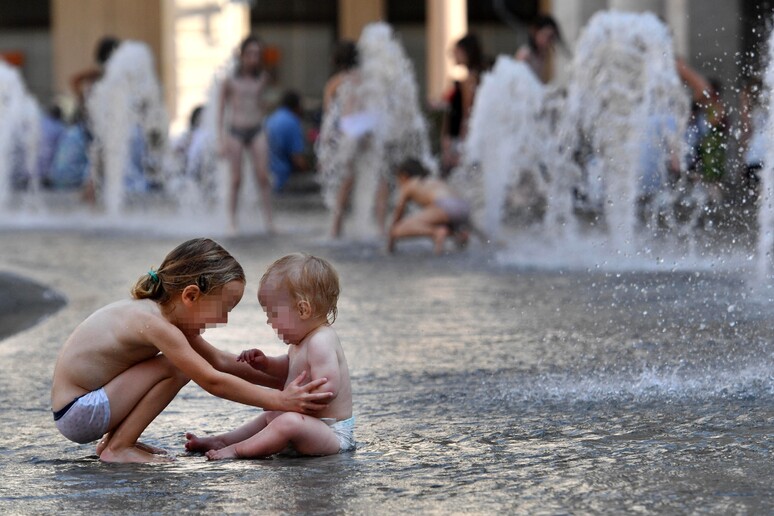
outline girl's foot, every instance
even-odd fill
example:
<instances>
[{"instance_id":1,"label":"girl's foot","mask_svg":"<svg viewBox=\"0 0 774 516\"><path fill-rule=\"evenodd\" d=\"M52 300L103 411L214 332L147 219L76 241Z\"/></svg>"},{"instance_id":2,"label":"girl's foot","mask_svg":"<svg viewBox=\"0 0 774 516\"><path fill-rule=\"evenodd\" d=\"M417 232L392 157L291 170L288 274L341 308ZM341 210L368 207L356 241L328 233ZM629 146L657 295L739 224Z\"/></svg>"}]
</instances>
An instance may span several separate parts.
<instances>
[{"instance_id":1,"label":"girl's foot","mask_svg":"<svg viewBox=\"0 0 774 516\"><path fill-rule=\"evenodd\" d=\"M159 455L166 455L168 454L167 450L144 443L137 441L134 446L139 449L148 453Z\"/></svg>"},{"instance_id":2,"label":"girl's foot","mask_svg":"<svg viewBox=\"0 0 774 516\"><path fill-rule=\"evenodd\" d=\"M97 445L96 448L96 452L97 456L100 456L107 446L111 437L112 437L112 433L106 433Z\"/></svg>"},{"instance_id":3,"label":"girl's foot","mask_svg":"<svg viewBox=\"0 0 774 516\"><path fill-rule=\"evenodd\" d=\"M468 230L463 229L455 232L455 239L458 249L462 249L466 248L469 242L469 238L470 236Z\"/></svg>"},{"instance_id":4,"label":"girl's foot","mask_svg":"<svg viewBox=\"0 0 774 516\"><path fill-rule=\"evenodd\" d=\"M448 226L444 225L437 228L434 232L433 238L434 242L434 254L439 255L443 254L444 250L444 246L446 239L449 235L449 231Z\"/></svg>"},{"instance_id":5,"label":"girl's foot","mask_svg":"<svg viewBox=\"0 0 774 516\"><path fill-rule=\"evenodd\" d=\"M112 449L109 447L105 448L100 455L100 461L108 463L149 463L172 462L173 460L171 457L149 453L140 449L135 446L128 447L130 448Z\"/></svg>"}]
</instances>

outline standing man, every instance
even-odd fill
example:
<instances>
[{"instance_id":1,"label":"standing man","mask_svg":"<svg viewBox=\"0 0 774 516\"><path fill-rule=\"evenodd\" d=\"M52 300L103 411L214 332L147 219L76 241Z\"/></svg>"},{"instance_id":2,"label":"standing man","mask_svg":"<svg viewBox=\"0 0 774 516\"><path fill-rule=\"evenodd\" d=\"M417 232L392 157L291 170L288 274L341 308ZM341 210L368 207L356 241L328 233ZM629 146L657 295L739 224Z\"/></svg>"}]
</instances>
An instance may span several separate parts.
<instances>
[{"instance_id":1,"label":"standing man","mask_svg":"<svg viewBox=\"0 0 774 516\"><path fill-rule=\"evenodd\" d=\"M268 118L266 122L269 150L269 167L274 180L273 191L281 193L293 170L308 170L308 164L304 154L305 148L305 142L301 122L302 112L301 108L300 97L295 91L289 90L283 96L281 104Z\"/></svg>"}]
</instances>

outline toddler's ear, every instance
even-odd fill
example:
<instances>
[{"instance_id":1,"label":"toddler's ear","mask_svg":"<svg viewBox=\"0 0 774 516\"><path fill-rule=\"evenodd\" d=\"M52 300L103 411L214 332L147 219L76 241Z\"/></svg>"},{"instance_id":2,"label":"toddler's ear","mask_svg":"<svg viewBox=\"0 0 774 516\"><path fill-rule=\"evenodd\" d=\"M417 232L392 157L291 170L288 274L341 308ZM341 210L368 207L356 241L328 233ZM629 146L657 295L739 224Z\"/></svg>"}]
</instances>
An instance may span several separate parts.
<instances>
[{"instance_id":1,"label":"toddler's ear","mask_svg":"<svg viewBox=\"0 0 774 516\"><path fill-rule=\"evenodd\" d=\"M310 303L306 300L300 300L297 304L298 312L299 310L299 315L302 320L308 319L312 315L312 311Z\"/></svg>"}]
</instances>

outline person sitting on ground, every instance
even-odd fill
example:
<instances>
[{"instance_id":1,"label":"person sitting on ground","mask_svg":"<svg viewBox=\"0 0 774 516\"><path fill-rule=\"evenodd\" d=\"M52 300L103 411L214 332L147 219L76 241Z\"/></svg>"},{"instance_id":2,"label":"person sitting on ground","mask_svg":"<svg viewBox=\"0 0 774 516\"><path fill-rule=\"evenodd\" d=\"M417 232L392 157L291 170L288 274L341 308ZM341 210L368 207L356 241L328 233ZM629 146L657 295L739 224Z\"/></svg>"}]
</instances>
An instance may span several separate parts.
<instances>
[{"instance_id":1,"label":"person sitting on ground","mask_svg":"<svg viewBox=\"0 0 774 516\"><path fill-rule=\"evenodd\" d=\"M308 414L323 407L320 403L332 396L331 392L312 392L327 380L320 377L301 387L305 372L286 385L283 391L272 377L237 361L236 355L221 351L207 343L200 334L205 328L227 322L229 312L240 302L246 281L242 267L226 250L210 239L198 238L182 243L168 254L159 268L141 276L132 290L132 299L115 302L98 310L77 326L60 351L54 370L51 394L53 417L57 428L69 440L83 444L102 439L95 450L102 462L165 462L164 450L140 443L138 439L145 429L191 379L212 394L238 402L273 410L297 410Z\"/></svg>"},{"instance_id":2,"label":"person sitting on ground","mask_svg":"<svg viewBox=\"0 0 774 516\"><path fill-rule=\"evenodd\" d=\"M439 178L430 177L428 170L417 159L409 158L399 166L396 173L399 192L387 243L387 252L394 252L396 240L413 237L429 237L433 239L435 255L443 253L446 239L451 235L456 236L459 244L463 245L467 243L471 211L469 203L453 190L446 182ZM417 212L404 217L407 206L412 202L422 208Z\"/></svg>"},{"instance_id":3,"label":"person sitting on ground","mask_svg":"<svg viewBox=\"0 0 774 516\"><path fill-rule=\"evenodd\" d=\"M320 258L301 253L295 253L279 259L271 265L261 279L258 294L259 301L267 315L267 321L288 346L288 354L269 358L257 348L242 352L238 359L284 384L303 371L313 379L328 378L320 389L333 392L325 408L313 417L306 417L290 412L264 412L253 420L227 433L203 438L187 433L186 448L190 451L206 452L208 460L264 457L285 451L289 447L297 454L319 456L330 455L353 450L355 446L351 388L347 362L338 337L331 325L336 318L339 289L338 275L330 263Z\"/></svg>"},{"instance_id":4,"label":"person sitting on ground","mask_svg":"<svg viewBox=\"0 0 774 516\"><path fill-rule=\"evenodd\" d=\"M268 139L269 155L269 168L274 178L273 191L281 192L289 179L292 172L309 169L305 154L305 141L301 121L302 111L300 97L295 91L287 91L283 97L280 107L269 116L265 124Z\"/></svg>"}]
</instances>

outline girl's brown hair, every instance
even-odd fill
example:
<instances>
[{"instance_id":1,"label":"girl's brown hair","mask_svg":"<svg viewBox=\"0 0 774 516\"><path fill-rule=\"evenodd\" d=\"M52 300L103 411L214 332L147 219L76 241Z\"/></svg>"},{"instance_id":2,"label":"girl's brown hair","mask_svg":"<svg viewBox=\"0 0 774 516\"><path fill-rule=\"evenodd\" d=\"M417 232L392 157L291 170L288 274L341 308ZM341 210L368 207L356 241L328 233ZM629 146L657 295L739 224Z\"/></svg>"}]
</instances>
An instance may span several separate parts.
<instances>
[{"instance_id":1,"label":"girl's brown hair","mask_svg":"<svg viewBox=\"0 0 774 516\"><path fill-rule=\"evenodd\" d=\"M290 296L297 301L305 300L310 304L314 317L325 316L329 324L333 323L337 316L337 302L340 291L338 274L332 265L324 259L304 253L293 253L277 260L269 267L260 280L261 288L269 278L277 278L281 285L288 289Z\"/></svg>"},{"instance_id":2,"label":"girl's brown hair","mask_svg":"<svg viewBox=\"0 0 774 516\"><path fill-rule=\"evenodd\" d=\"M239 60L238 65L236 69L236 75L239 75L245 71L241 69L241 59L245 52L248 46L252 44L256 44L262 48L263 44L260 38L254 35L249 35L240 43L239 50ZM253 77L259 77L263 70L263 66L261 63L253 73Z\"/></svg>"},{"instance_id":3,"label":"girl's brown hair","mask_svg":"<svg viewBox=\"0 0 774 516\"><path fill-rule=\"evenodd\" d=\"M246 282L245 274L240 264L221 246L212 240L205 238L197 238L182 243L169 253L157 270L151 270L138 279L131 292L133 299L151 299L163 305L189 285L196 285L203 294L207 294L233 281Z\"/></svg>"}]
</instances>

